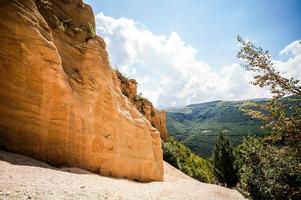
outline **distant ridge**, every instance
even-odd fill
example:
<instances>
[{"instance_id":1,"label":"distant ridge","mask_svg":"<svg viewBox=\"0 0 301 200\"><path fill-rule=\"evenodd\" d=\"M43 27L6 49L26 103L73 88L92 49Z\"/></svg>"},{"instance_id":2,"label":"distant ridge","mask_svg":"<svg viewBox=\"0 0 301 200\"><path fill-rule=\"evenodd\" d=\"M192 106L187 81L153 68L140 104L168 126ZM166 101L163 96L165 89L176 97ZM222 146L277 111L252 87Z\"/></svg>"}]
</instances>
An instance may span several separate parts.
<instances>
[{"instance_id":1,"label":"distant ridge","mask_svg":"<svg viewBox=\"0 0 301 200\"><path fill-rule=\"evenodd\" d=\"M197 103L189 104L185 106L179 106L171 107L161 108L169 112L177 111L178 110L185 109L187 107L192 107L200 105L215 103L222 102L247 102L245 101L254 102L262 102L270 100L272 98L252 98L254 99L237 100L230 101L220 100L208 101L200 103Z\"/></svg>"},{"instance_id":2,"label":"distant ridge","mask_svg":"<svg viewBox=\"0 0 301 200\"><path fill-rule=\"evenodd\" d=\"M262 129L261 130L262 122L251 118L244 113L241 109L242 106L248 102L264 103L267 102L268 98L258 98L254 99L233 101L225 101L219 100L201 103L193 104L183 107L177 107L165 109L167 112L167 127L169 134L173 136L180 141L192 149L196 153L201 156L208 157L210 156L216 139L220 132L224 132L229 137L232 144L236 145L240 143L245 136L252 135L256 135L260 136L268 132Z\"/></svg>"}]
</instances>

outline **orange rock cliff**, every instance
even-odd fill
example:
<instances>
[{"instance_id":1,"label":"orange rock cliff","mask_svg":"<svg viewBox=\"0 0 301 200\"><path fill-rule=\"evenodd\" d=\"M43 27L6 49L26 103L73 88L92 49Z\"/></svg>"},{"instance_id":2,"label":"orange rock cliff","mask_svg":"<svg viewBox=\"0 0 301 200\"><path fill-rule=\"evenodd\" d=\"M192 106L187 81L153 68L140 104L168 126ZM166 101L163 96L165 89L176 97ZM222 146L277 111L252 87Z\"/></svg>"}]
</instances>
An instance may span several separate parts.
<instances>
[{"instance_id":1,"label":"orange rock cliff","mask_svg":"<svg viewBox=\"0 0 301 200\"><path fill-rule=\"evenodd\" d=\"M157 129L167 137L165 122L165 113L155 110L150 103L132 103L136 95L136 86L131 88L132 92L127 97L123 94L124 90L120 80L109 66L108 57L103 39L95 35L95 22L92 9L81 0L0 0L0 70L1 74L0 83L0 147L10 151L27 155L55 165L65 165L78 167L109 176L124 177L141 181L163 180L163 161L160 134ZM144 117L138 110L143 111Z\"/></svg>"},{"instance_id":2,"label":"orange rock cliff","mask_svg":"<svg viewBox=\"0 0 301 200\"><path fill-rule=\"evenodd\" d=\"M160 133L161 137L162 140L166 142L168 138L168 135L166 125L166 112L162 110L159 110L155 109L151 102L145 98L139 95L137 95L137 82L133 79L129 79L125 77L118 71L114 71L119 81L119 87L124 95L128 97L128 98L145 117L151 122L152 126L156 128Z\"/></svg>"}]
</instances>

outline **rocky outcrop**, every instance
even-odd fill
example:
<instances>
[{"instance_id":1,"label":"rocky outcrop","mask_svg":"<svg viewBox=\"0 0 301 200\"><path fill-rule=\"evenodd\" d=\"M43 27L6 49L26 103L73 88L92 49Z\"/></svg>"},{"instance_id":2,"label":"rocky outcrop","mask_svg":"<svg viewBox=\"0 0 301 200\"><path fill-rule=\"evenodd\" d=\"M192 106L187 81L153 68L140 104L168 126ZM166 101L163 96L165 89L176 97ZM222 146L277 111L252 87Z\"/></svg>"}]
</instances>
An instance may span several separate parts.
<instances>
[{"instance_id":1,"label":"rocky outcrop","mask_svg":"<svg viewBox=\"0 0 301 200\"><path fill-rule=\"evenodd\" d=\"M115 70L114 72L116 75L119 81L118 85L119 85L123 94L128 97L128 98L137 108L146 118L146 119L150 121L153 127L157 129L160 133L161 139L166 142L168 138L168 135L166 125L166 112L162 110L159 110L155 109L151 102L147 99L142 97L141 95L137 95L137 82L133 79L129 79L122 75L119 71Z\"/></svg>"},{"instance_id":2,"label":"rocky outcrop","mask_svg":"<svg viewBox=\"0 0 301 200\"><path fill-rule=\"evenodd\" d=\"M142 181L163 180L163 164L160 134L151 124L122 93L117 80L110 67L104 41L99 37L95 35L95 24L92 9L80 0L0 0L0 7L0 122L0 147L15 152L30 156L54 165L62 165L75 166L105 175L130 178Z\"/></svg>"}]
</instances>

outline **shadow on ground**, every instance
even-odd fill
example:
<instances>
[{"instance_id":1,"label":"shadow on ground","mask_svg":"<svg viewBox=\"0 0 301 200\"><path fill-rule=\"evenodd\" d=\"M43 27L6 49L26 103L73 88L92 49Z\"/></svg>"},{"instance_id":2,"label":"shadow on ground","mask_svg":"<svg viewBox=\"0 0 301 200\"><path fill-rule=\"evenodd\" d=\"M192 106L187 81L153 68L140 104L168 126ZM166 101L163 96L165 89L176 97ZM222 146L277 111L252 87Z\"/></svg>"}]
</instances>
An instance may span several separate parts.
<instances>
[{"instance_id":1,"label":"shadow on ground","mask_svg":"<svg viewBox=\"0 0 301 200\"><path fill-rule=\"evenodd\" d=\"M62 165L63 166L53 166L29 157L22 155L5 151L5 150L0 149L0 160L3 161L11 163L9 164L24 166L31 166L35 167L46 168L54 170L62 171L67 172L79 174L95 174L93 173L79 168Z\"/></svg>"}]
</instances>

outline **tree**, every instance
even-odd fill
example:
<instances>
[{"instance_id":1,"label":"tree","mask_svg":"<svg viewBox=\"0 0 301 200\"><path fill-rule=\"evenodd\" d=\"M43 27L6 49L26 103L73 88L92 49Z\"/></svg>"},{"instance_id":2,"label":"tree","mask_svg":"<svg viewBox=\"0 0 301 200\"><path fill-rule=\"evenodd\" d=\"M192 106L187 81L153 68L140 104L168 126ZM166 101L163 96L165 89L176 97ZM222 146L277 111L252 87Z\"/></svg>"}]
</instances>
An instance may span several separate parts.
<instances>
[{"instance_id":1,"label":"tree","mask_svg":"<svg viewBox=\"0 0 301 200\"><path fill-rule=\"evenodd\" d=\"M236 185L238 181L237 169L235 163L235 158L233 152L233 150L228 139L225 137L223 133L221 133L218 138L216 143L214 147L214 171L215 173L219 183L222 183L227 185L225 186L231 187L236 186Z\"/></svg>"},{"instance_id":2,"label":"tree","mask_svg":"<svg viewBox=\"0 0 301 200\"><path fill-rule=\"evenodd\" d=\"M242 60L242 65L247 71L251 71L257 74L254 78L253 85L263 87L269 87L271 92L273 95L273 99L264 108L270 112L265 113L251 109L246 109L247 113L252 117L265 121L265 128L270 129L273 133L269 139L283 143L300 141L301 137L301 85L299 84L299 80L292 78L287 78L282 76L279 71L277 71L272 60L272 58L268 51L263 50L261 47L257 47L251 42L245 42L239 35L237 38L241 46L240 50L236 56ZM284 103L279 100L285 96L293 96L293 98L289 98L289 102Z\"/></svg>"},{"instance_id":3,"label":"tree","mask_svg":"<svg viewBox=\"0 0 301 200\"><path fill-rule=\"evenodd\" d=\"M236 160L240 170L240 190L247 196L254 200L297 200L301 199L301 175L300 156L293 146L283 146L271 145L264 140L264 138L248 137L236 148Z\"/></svg>"},{"instance_id":4,"label":"tree","mask_svg":"<svg viewBox=\"0 0 301 200\"><path fill-rule=\"evenodd\" d=\"M264 128L271 129L271 134L262 138L249 138L243 141L243 143L236 148L236 156L239 166L241 188L244 193L256 200L263 200L301 199L301 126L301 87L298 80L282 76L276 68L269 52L257 47L251 42L247 42L238 36L238 40L241 45L241 48L237 56L243 61L242 65L246 70L256 73L253 84L262 87L269 87L273 97L271 101L265 105L261 111L255 111L256 104L248 108L245 108L246 113L252 117L263 120L265 124Z\"/></svg>"}]
</instances>

